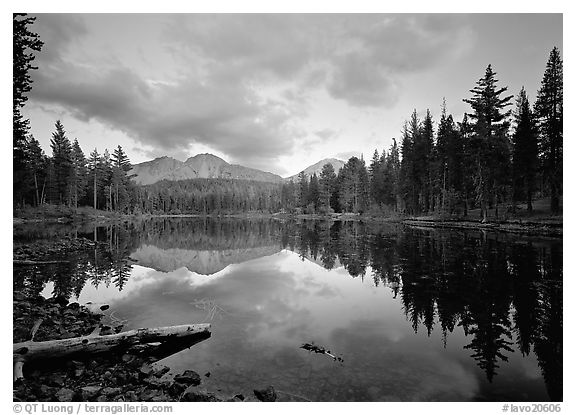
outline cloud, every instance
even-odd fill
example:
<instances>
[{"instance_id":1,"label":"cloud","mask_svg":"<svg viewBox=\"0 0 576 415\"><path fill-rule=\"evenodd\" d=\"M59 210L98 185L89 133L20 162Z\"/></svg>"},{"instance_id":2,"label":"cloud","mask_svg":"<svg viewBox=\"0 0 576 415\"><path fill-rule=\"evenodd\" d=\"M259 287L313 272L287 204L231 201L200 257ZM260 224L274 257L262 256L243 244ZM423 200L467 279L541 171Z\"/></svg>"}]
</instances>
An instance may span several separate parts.
<instances>
[{"instance_id":1,"label":"cloud","mask_svg":"<svg viewBox=\"0 0 576 415\"><path fill-rule=\"evenodd\" d=\"M63 15L57 14L35 14L36 20L31 29L37 32L44 43L41 52L37 53L37 60L45 66L61 59L64 50L75 41L88 34L88 31L84 21L80 15L70 14Z\"/></svg>"},{"instance_id":2,"label":"cloud","mask_svg":"<svg viewBox=\"0 0 576 415\"><path fill-rule=\"evenodd\" d=\"M424 70L451 56L466 37L466 28L462 18L397 15L201 15L164 15L160 42L165 49L150 46L147 61L166 61L166 78L148 79L133 54L103 51L98 41L103 16L94 25L90 15L38 15L37 28L46 45L39 57L42 69L33 74L35 83L30 98L38 103L59 105L79 120L96 120L109 127L121 131L155 152L184 155L194 144L206 146L227 155L230 161L254 167L273 166L280 156L290 154L305 134L300 121L306 118L309 104L306 90L322 90L352 106L389 107L394 105L402 91L402 77L404 73ZM127 17L124 30L142 30L138 15ZM324 140L328 130L316 135ZM146 45L134 44L135 51ZM137 33L130 33L137 40Z\"/></svg>"}]
</instances>

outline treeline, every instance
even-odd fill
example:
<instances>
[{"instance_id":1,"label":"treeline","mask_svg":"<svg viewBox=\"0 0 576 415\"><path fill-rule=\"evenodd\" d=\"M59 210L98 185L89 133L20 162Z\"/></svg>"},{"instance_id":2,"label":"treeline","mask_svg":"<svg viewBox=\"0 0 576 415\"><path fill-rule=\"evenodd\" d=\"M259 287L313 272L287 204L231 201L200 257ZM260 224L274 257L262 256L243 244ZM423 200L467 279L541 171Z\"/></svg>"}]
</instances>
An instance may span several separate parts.
<instances>
[{"instance_id":1,"label":"treeline","mask_svg":"<svg viewBox=\"0 0 576 415\"><path fill-rule=\"evenodd\" d=\"M559 214L562 189L563 124L563 62L556 47L551 52L534 105L530 103L524 88L518 93L514 112L511 108L513 95L506 95L507 87L500 87L490 64L464 101L472 108L458 123L443 104L441 116L436 128L429 109L422 119L415 110L404 126L400 145L394 140L388 151L375 151L369 165L361 158L351 157L337 174L330 164L324 166L320 174L309 177L301 173L296 181L282 184L219 179L206 179L159 183L138 187L129 179L130 161L119 145L111 155L106 149L102 155L95 150L86 158L77 140L71 142L59 120L51 139L52 157L45 156L37 140L29 132L29 123L20 113L31 87L29 72L33 69L34 51L41 51L42 43L36 34L27 30L35 18L14 14L14 118L13 139L14 205L66 204L75 207L80 205L126 213L203 213L270 212L313 213L349 212L385 215L393 212L412 215L434 213L467 215L470 209L479 209L484 220L491 208L498 217L500 207L515 211L519 202L525 202L530 212L534 198L550 197L550 211Z\"/></svg>"},{"instance_id":2,"label":"treeline","mask_svg":"<svg viewBox=\"0 0 576 415\"><path fill-rule=\"evenodd\" d=\"M563 117L563 65L558 48L551 51L535 104L531 105L524 87L517 95L514 110L509 109L513 96L505 94L507 87L500 87L490 64L471 91L471 97L463 100L471 106L471 113L465 113L461 122L456 122L443 101L441 116L436 129L429 109L421 120L416 109L403 127L400 149L394 139L389 151L375 152L368 166L363 159L352 157L336 175L331 165L325 166L319 176L308 177L301 172L296 182L283 185L282 204L285 209L307 213L349 212L358 213L385 213L394 212L406 214L438 213L467 215L470 209L479 209L483 218L487 217L488 209L493 209L497 217L503 203L514 212L519 202L525 202L530 212L534 197L550 197L550 209L553 214L559 213L562 189Z\"/></svg>"},{"instance_id":3,"label":"treeline","mask_svg":"<svg viewBox=\"0 0 576 415\"><path fill-rule=\"evenodd\" d=\"M23 168L20 174L20 186L14 192L15 203L22 205L63 204L71 207L88 206L109 211L126 212L132 211L136 186L128 175L131 165L127 156L120 145L110 154L107 148L101 156L95 148L87 159L76 138L71 143L61 122L57 120L50 144L52 152L52 157L46 155L35 138L30 134L25 141L22 150Z\"/></svg>"},{"instance_id":4,"label":"treeline","mask_svg":"<svg viewBox=\"0 0 576 415\"><path fill-rule=\"evenodd\" d=\"M274 183L232 179L192 179L176 181L162 181L149 185L138 187L135 192L133 211L137 213L180 214L219 214L243 212L264 212L269 213L278 212L281 208L281 189L279 185Z\"/></svg>"}]
</instances>

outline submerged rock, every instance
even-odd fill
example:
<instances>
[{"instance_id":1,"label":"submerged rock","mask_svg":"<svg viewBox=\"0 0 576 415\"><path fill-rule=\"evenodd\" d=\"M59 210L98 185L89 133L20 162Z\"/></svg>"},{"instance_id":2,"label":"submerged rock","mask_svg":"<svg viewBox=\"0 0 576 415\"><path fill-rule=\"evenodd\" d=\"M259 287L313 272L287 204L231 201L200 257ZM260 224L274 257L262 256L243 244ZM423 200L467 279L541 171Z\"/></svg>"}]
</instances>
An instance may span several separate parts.
<instances>
[{"instance_id":1,"label":"submerged rock","mask_svg":"<svg viewBox=\"0 0 576 415\"><path fill-rule=\"evenodd\" d=\"M271 385L264 389L256 389L254 390L254 394L260 401L265 402L275 402L277 399L277 395L275 390L273 386Z\"/></svg>"},{"instance_id":2,"label":"submerged rock","mask_svg":"<svg viewBox=\"0 0 576 415\"><path fill-rule=\"evenodd\" d=\"M186 370L181 374L175 375L174 379L176 382L188 385L196 386L200 384L201 382L201 378L199 374L194 371L190 370Z\"/></svg>"}]
</instances>

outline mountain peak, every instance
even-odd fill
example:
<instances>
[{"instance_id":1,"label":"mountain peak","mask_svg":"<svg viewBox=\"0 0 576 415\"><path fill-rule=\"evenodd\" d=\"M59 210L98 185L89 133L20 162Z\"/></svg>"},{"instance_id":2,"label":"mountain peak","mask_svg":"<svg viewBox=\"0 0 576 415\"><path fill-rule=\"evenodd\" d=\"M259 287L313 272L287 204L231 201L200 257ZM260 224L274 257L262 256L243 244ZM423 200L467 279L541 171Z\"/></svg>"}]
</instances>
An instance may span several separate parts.
<instances>
[{"instance_id":1,"label":"mountain peak","mask_svg":"<svg viewBox=\"0 0 576 415\"><path fill-rule=\"evenodd\" d=\"M209 153L202 153L188 158L184 163L168 157L155 159L151 161L134 165L131 174L135 175L134 179L137 184L144 185L152 184L162 180L168 180L173 181L203 178L220 178L229 179L250 180L268 182L279 182L283 180L280 176L270 173L237 165L232 165L219 157Z\"/></svg>"},{"instance_id":2,"label":"mountain peak","mask_svg":"<svg viewBox=\"0 0 576 415\"><path fill-rule=\"evenodd\" d=\"M311 176L314 174L319 175L321 172L325 164L331 164L333 167L336 174L344 165L345 161L339 159L333 158L325 158L309 166L305 169L298 173L292 176L286 178L285 180L295 180L298 178L299 174L303 172L307 176Z\"/></svg>"}]
</instances>

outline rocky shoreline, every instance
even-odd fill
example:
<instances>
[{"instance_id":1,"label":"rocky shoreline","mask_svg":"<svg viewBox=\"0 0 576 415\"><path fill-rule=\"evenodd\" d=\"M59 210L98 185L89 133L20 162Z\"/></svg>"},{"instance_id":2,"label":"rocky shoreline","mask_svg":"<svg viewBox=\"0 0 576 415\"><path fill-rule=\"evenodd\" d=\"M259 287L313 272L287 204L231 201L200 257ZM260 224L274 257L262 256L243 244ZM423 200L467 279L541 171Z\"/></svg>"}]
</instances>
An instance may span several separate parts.
<instances>
[{"instance_id":1,"label":"rocky shoreline","mask_svg":"<svg viewBox=\"0 0 576 415\"><path fill-rule=\"evenodd\" d=\"M161 359L147 348L131 349L81 358L76 356L66 360L53 360L37 363L32 362L24 367L24 378L13 382L13 401L37 402L59 402L82 401L107 402L211 402L226 401L230 402L251 401L276 401L276 394L272 386L254 392L254 396L245 397L240 394L232 396L223 396L202 388L202 376L192 370L186 370L181 373L171 373L170 368L161 364ZM122 325L106 324L103 314L94 313L86 307L74 302L70 303L62 298L45 299L39 296L31 298L17 291L13 296L13 343L30 340L30 329L40 322L34 337L34 341L43 341L72 338L87 335L99 327L100 335L122 331ZM211 376L206 372L205 377Z\"/></svg>"}]
</instances>

